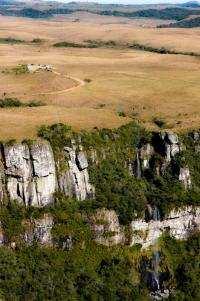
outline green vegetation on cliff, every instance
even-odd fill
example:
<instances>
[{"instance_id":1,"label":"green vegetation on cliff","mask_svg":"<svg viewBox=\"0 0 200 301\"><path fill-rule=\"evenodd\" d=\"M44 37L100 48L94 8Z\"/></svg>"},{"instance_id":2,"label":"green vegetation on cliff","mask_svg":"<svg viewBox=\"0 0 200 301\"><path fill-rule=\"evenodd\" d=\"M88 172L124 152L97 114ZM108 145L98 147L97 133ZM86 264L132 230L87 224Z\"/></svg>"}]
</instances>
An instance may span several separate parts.
<instances>
[{"instance_id":1,"label":"green vegetation on cliff","mask_svg":"<svg viewBox=\"0 0 200 301\"><path fill-rule=\"evenodd\" d=\"M200 152L194 153L195 142L190 135L186 135L181 138L188 148L175 156L172 160L171 165L162 176L157 176L156 168L164 163L164 157L156 150L149 162L150 168L143 171L143 176L138 180L135 173L136 167L136 149L147 143L158 144L156 133L149 133L134 123L130 123L115 130L103 129L97 129L91 132L86 131L75 133L68 127L61 124L41 127L38 133L40 137L44 138L50 141L56 152L59 148L70 144L70 139L80 139L85 151L88 153L88 158L90 158L91 151L95 149L97 164L90 162L89 169L90 179L96 190L96 196L95 200L86 200L81 203L82 209L91 210L104 207L116 210L119 216L120 222L127 225L137 215L141 216L144 214L147 204L155 205L159 208L163 216L167 214L172 208L188 205L192 205L196 206L200 205L200 163ZM193 183L192 187L188 192L179 180L179 168L189 166Z\"/></svg>"},{"instance_id":2,"label":"green vegetation on cliff","mask_svg":"<svg viewBox=\"0 0 200 301\"><path fill-rule=\"evenodd\" d=\"M0 247L0 296L3 301L26 301L60 300L79 301L102 301L106 300L117 301L126 300L147 301L151 300L147 278L152 268L151 251L142 251L140 245L129 246L127 241L123 244L108 247L97 244L94 239L94 232L91 226L91 214L98 208L114 209L117 213L127 235L130 233L129 223L137 217L144 216L148 204L159 207L162 217L172 208L187 205L200 206L200 162L199 158L200 152L193 150L199 146L199 138L195 139L191 134L182 135L179 142L182 146L181 151L175 155L162 176L156 173L157 167L162 165L166 159L159 147L161 142L158 133L150 133L133 123L131 123L114 130L104 129L95 129L91 132L73 132L71 128L62 124L41 127L38 132L38 136L47 140L51 143L54 153L61 151L65 145L71 147L71 140L75 141L83 146L89 160L89 172L91 180L96 189L96 200L79 201L66 198L60 190L55 193L56 203L50 207L40 208L26 208L9 200L5 200L0 209L0 222L4 235L4 247ZM198 301L199 296L200 234L196 233L186 242L179 242L169 237L166 229L166 233L160 240L159 245L161 254L159 273L165 288L169 289L170 295L167 301ZM54 223L51 233L54 246L39 247L36 241L27 245L24 238L33 220L43 218L45 214L51 215ZM137 177L136 171L137 151L150 142L154 149L149 162L150 168L145 170L141 168L141 176ZM178 178L179 169L186 166L190 168L192 183L191 189L186 190ZM35 234L46 235L44 228L39 225Z\"/></svg>"}]
</instances>

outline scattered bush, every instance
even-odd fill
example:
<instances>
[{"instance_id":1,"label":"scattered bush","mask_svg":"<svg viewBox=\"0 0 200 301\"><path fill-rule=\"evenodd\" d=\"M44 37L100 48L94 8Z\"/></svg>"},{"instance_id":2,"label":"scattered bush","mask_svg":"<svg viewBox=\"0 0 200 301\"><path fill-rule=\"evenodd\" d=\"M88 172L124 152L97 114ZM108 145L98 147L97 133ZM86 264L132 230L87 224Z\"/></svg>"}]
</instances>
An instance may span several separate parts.
<instances>
[{"instance_id":1,"label":"scattered bush","mask_svg":"<svg viewBox=\"0 0 200 301\"><path fill-rule=\"evenodd\" d=\"M154 120L152 120L154 124L156 124L159 128L163 129L166 128L166 124L165 121L156 117L154 118L152 119Z\"/></svg>"},{"instance_id":2,"label":"scattered bush","mask_svg":"<svg viewBox=\"0 0 200 301\"><path fill-rule=\"evenodd\" d=\"M28 103L23 103L19 100L14 98L6 98L4 99L0 99L0 108L4 108L19 107L33 107L44 106L45 104L44 102L35 100L31 101Z\"/></svg>"},{"instance_id":3,"label":"scattered bush","mask_svg":"<svg viewBox=\"0 0 200 301\"><path fill-rule=\"evenodd\" d=\"M88 48L88 45L75 43L71 42L67 42L66 41L62 42L59 42L54 44L53 46L58 48L62 47L71 48Z\"/></svg>"},{"instance_id":4,"label":"scattered bush","mask_svg":"<svg viewBox=\"0 0 200 301\"><path fill-rule=\"evenodd\" d=\"M22 103L17 99L10 98L6 98L4 99L0 99L0 108L4 108L15 107L21 107L22 105Z\"/></svg>"},{"instance_id":5,"label":"scattered bush","mask_svg":"<svg viewBox=\"0 0 200 301\"><path fill-rule=\"evenodd\" d=\"M87 78L83 80L86 82L89 83L93 82L92 81L92 80L88 78Z\"/></svg>"},{"instance_id":6,"label":"scattered bush","mask_svg":"<svg viewBox=\"0 0 200 301\"><path fill-rule=\"evenodd\" d=\"M117 114L121 117L126 117L127 116L126 113L121 111L122 112L120 112Z\"/></svg>"},{"instance_id":7,"label":"scattered bush","mask_svg":"<svg viewBox=\"0 0 200 301\"><path fill-rule=\"evenodd\" d=\"M99 108L103 108L107 105L105 104L101 104L100 103Z\"/></svg>"},{"instance_id":8,"label":"scattered bush","mask_svg":"<svg viewBox=\"0 0 200 301\"><path fill-rule=\"evenodd\" d=\"M36 107L45 106L46 105L43 101L39 100L34 100L32 101L28 102L30 103L25 104L25 106L32 107Z\"/></svg>"},{"instance_id":9,"label":"scattered bush","mask_svg":"<svg viewBox=\"0 0 200 301\"><path fill-rule=\"evenodd\" d=\"M0 38L0 44L24 44L25 42L25 40L23 40L7 37L9 38Z\"/></svg>"},{"instance_id":10,"label":"scattered bush","mask_svg":"<svg viewBox=\"0 0 200 301\"><path fill-rule=\"evenodd\" d=\"M71 133L71 127L65 125L61 123L57 124L54 124L50 126L46 126L44 125L39 128L38 132L38 136L41 138L48 140L51 144L52 146L57 148L62 147L65 145L68 140L68 138Z\"/></svg>"},{"instance_id":11,"label":"scattered bush","mask_svg":"<svg viewBox=\"0 0 200 301\"><path fill-rule=\"evenodd\" d=\"M31 43L37 44L41 44L43 41L43 40L39 38L36 38L32 40Z\"/></svg>"}]
</instances>

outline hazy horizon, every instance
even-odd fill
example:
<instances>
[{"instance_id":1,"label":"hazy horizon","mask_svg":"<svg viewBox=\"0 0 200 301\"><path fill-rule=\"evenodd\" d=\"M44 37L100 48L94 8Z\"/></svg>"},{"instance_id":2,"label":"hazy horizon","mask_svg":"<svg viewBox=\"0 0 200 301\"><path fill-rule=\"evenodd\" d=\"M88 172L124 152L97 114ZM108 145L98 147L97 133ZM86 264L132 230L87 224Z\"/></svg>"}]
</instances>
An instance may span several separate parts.
<instances>
[{"instance_id":1,"label":"hazy horizon","mask_svg":"<svg viewBox=\"0 0 200 301\"><path fill-rule=\"evenodd\" d=\"M188 0L189 1L185 0L78 0L74 2L93 2L105 4L158 4L169 3L173 4L180 3L185 3L190 1ZM72 0L56 0L60 2L66 2L64 3L71 2L72 2ZM200 2L198 1L191 1L192 2ZM46 1L48 0L44 0Z\"/></svg>"}]
</instances>

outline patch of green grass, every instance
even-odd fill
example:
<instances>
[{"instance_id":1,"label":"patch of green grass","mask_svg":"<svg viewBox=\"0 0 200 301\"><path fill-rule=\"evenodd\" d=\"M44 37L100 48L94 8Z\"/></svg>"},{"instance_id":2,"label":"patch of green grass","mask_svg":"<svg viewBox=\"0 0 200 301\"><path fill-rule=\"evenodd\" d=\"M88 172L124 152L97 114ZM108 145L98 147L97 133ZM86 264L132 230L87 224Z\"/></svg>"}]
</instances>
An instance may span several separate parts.
<instances>
[{"instance_id":1,"label":"patch of green grass","mask_svg":"<svg viewBox=\"0 0 200 301\"><path fill-rule=\"evenodd\" d=\"M25 74L28 73L28 69L26 64L21 64L17 66L18 67L13 68L13 72L17 75Z\"/></svg>"}]
</instances>

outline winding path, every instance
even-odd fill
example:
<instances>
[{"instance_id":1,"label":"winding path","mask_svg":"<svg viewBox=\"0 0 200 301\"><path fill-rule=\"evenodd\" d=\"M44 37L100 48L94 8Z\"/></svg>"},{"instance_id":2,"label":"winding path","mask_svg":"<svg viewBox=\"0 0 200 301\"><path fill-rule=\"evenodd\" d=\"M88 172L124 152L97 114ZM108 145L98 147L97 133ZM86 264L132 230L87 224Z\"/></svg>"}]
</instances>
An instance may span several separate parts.
<instances>
[{"instance_id":1,"label":"winding path","mask_svg":"<svg viewBox=\"0 0 200 301\"><path fill-rule=\"evenodd\" d=\"M82 87L86 84L85 81L82 80L76 77L74 77L62 74L53 70L52 72L57 75L59 76L63 76L64 77L72 80L78 84L74 86L73 87L62 90L55 91L49 92L45 92L34 94L37 95L55 95L64 93L72 91L78 88Z\"/></svg>"}]
</instances>

